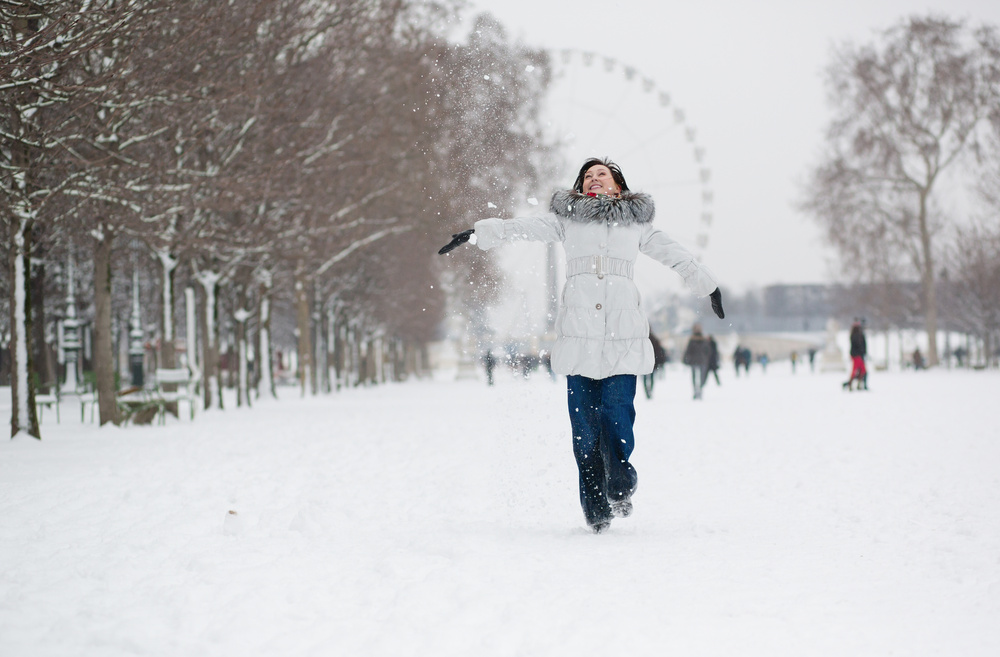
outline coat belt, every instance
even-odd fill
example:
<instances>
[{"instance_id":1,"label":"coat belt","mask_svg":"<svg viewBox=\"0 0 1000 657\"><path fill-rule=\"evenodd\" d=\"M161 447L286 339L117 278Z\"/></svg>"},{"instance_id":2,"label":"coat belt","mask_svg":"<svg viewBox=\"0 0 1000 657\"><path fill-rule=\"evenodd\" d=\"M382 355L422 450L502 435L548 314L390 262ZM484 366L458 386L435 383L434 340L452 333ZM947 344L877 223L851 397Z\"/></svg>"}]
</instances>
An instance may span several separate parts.
<instances>
[{"instance_id":1,"label":"coat belt","mask_svg":"<svg viewBox=\"0 0 1000 657\"><path fill-rule=\"evenodd\" d=\"M622 276L631 279L633 278L634 264L631 260L596 255L574 258L567 261L566 270L566 278L582 274L596 274L600 279L605 275Z\"/></svg>"}]
</instances>

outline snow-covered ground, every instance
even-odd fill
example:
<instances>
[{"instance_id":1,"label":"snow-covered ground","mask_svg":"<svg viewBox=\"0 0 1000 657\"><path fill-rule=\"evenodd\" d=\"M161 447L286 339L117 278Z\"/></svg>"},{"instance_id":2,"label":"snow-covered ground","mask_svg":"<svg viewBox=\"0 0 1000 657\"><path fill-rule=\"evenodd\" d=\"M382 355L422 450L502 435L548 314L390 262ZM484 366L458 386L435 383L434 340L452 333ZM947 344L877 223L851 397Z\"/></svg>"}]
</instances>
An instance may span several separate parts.
<instances>
[{"instance_id":1,"label":"snow-covered ground","mask_svg":"<svg viewBox=\"0 0 1000 657\"><path fill-rule=\"evenodd\" d=\"M633 514L599 536L587 531L579 508L563 386L541 375L525 382L503 373L494 389L476 381L421 381L303 400L287 389L282 399L151 427L97 429L64 409L61 425L46 412L43 438L0 442L0 654L9 657L117 655L387 655L576 655L936 655L987 656L1000 655L1000 373L943 370L872 373L870 393L841 391L842 374L815 374L778 363L739 378L725 368L721 388L710 382L702 403L691 400L689 376L675 367L659 382L652 401L639 392L635 465L641 477ZM0 414L9 417L9 390L0 390Z\"/></svg>"}]
</instances>

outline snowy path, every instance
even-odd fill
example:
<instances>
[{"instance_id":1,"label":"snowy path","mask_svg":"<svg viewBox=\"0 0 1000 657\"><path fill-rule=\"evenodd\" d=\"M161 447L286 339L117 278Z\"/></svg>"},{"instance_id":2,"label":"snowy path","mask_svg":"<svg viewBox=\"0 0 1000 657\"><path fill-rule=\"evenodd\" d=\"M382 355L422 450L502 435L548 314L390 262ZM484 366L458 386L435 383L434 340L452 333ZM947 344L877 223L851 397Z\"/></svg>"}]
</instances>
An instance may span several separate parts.
<instances>
[{"instance_id":1,"label":"snowy path","mask_svg":"<svg viewBox=\"0 0 1000 657\"><path fill-rule=\"evenodd\" d=\"M703 403L691 401L687 373L672 369L649 402L639 392L635 465L641 478L634 515L598 537L587 532L578 506L563 383L502 377L495 389L476 382L423 382L347 392L321 399L284 399L159 427L99 430L69 417L58 425L46 416L45 440L0 442L0 653L6 657L73 655L768 655L1000 655L1000 375L980 372L874 373L871 393L843 393L837 375L791 374L782 363L739 379L724 370L722 388L710 383ZM8 413L9 395L2 390L0 412Z\"/></svg>"}]
</instances>

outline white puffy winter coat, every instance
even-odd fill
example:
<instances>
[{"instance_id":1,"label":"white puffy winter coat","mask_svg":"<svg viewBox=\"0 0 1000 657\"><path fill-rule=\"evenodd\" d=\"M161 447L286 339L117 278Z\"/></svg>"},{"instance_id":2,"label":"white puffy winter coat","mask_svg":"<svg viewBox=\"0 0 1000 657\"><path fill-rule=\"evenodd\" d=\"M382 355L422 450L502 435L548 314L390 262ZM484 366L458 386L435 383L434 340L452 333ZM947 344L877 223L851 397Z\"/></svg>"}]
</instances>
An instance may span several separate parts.
<instances>
[{"instance_id":1,"label":"white puffy winter coat","mask_svg":"<svg viewBox=\"0 0 1000 657\"><path fill-rule=\"evenodd\" d=\"M505 220L493 218L475 222L476 243L483 251L508 241L526 240L563 243L567 263L567 278L556 323L557 341L552 354L552 368L555 373L599 379L621 374L648 374L654 369L654 358L646 316L640 307L640 296L632 278L634 263L640 251L670 267L683 278L688 288L699 296L707 296L718 286L712 274L685 248L652 225L655 204L647 194L624 192L620 198L589 196L572 191L559 191L552 196L549 215Z\"/></svg>"}]
</instances>

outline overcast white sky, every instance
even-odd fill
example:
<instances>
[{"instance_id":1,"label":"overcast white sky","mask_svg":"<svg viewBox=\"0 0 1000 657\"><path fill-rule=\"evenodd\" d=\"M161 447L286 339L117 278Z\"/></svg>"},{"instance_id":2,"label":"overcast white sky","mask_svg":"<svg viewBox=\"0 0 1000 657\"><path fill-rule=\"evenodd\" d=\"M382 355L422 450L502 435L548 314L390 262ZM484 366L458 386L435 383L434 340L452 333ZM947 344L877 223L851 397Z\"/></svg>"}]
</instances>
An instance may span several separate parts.
<instances>
[{"instance_id":1,"label":"overcast white sky","mask_svg":"<svg viewBox=\"0 0 1000 657\"><path fill-rule=\"evenodd\" d=\"M712 173L714 218L704 259L728 288L739 291L755 285L835 281L838 272L815 224L793 207L808 169L818 160L829 115L822 73L835 46L849 40L869 43L877 31L889 27L907 15L930 12L1000 25L1000 0L841 0L823 3L794 0L673 2L669 0L567 1L543 0L479 0L473 3L474 12L489 11L508 27L510 36L532 47L593 51L634 67L670 94L675 105L685 110L688 123L694 127ZM643 182L629 175L629 162L608 151L622 166L633 189L643 189ZM670 210L658 203L658 218ZM567 185L575 176L575 171L566 171Z\"/></svg>"}]
</instances>

